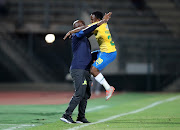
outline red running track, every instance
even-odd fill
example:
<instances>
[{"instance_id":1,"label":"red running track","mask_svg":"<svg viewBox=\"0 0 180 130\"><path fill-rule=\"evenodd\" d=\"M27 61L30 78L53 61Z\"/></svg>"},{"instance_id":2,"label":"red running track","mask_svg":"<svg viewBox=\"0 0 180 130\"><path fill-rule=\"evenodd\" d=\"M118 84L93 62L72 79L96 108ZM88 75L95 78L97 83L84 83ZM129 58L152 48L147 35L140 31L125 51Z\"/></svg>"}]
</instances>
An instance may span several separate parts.
<instances>
[{"instance_id":1,"label":"red running track","mask_svg":"<svg viewBox=\"0 0 180 130\"><path fill-rule=\"evenodd\" d=\"M25 92L21 91L13 92L3 91L5 92L0 92L0 105L22 105L39 104L65 104L69 102L73 94L73 92L51 92L53 91L47 92L43 92L31 91L32 92L23 91ZM105 91L98 95L92 94L91 99L98 98L100 98L104 97L105 99Z\"/></svg>"}]
</instances>

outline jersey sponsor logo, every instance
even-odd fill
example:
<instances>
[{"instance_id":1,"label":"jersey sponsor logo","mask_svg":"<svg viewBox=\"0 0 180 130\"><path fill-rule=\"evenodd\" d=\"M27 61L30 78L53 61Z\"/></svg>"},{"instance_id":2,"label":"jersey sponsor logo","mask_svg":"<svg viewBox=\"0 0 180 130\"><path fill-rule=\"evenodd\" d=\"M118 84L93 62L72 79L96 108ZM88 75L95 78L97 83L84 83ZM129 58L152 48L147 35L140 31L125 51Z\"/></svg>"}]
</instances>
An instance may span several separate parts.
<instances>
[{"instance_id":1,"label":"jersey sponsor logo","mask_svg":"<svg viewBox=\"0 0 180 130\"><path fill-rule=\"evenodd\" d=\"M87 85L87 81L85 79L82 85Z\"/></svg>"},{"instance_id":2,"label":"jersey sponsor logo","mask_svg":"<svg viewBox=\"0 0 180 130\"><path fill-rule=\"evenodd\" d=\"M102 63L103 61L103 59L99 58L96 60L96 65L98 65Z\"/></svg>"},{"instance_id":3,"label":"jersey sponsor logo","mask_svg":"<svg viewBox=\"0 0 180 130\"><path fill-rule=\"evenodd\" d=\"M113 40L112 42L112 38L111 35L108 35L108 39L110 40L110 43L113 47L115 45L114 42Z\"/></svg>"},{"instance_id":4,"label":"jersey sponsor logo","mask_svg":"<svg viewBox=\"0 0 180 130\"><path fill-rule=\"evenodd\" d=\"M108 39L112 40L110 39L112 39L111 35L108 35Z\"/></svg>"}]
</instances>

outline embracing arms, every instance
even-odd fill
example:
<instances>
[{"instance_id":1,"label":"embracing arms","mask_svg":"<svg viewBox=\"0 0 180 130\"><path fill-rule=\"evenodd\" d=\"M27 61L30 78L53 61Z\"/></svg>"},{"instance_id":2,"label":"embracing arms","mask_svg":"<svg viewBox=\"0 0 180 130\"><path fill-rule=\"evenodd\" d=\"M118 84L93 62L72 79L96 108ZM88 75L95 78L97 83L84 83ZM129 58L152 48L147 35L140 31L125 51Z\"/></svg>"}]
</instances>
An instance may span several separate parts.
<instances>
[{"instance_id":1,"label":"embracing arms","mask_svg":"<svg viewBox=\"0 0 180 130\"><path fill-rule=\"evenodd\" d=\"M112 12L108 12L110 13L104 15L103 19L97 23L91 26L95 26L94 27L90 29L91 25L90 27L86 26L82 26L74 29L70 31L65 35L63 39L65 40L67 37L72 37L70 36L74 33L76 33L82 30L84 32L89 33L90 30L93 30L91 32L95 30L96 28L104 23L108 22L111 17Z\"/></svg>"}]
</instances>

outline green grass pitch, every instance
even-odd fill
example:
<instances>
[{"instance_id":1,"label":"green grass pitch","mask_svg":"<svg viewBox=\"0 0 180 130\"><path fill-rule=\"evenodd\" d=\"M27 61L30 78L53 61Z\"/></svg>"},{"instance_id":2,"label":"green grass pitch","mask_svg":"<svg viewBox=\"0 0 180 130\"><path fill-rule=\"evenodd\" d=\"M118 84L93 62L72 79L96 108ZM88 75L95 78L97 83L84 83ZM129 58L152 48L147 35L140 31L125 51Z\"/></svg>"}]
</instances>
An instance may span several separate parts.
<instances>
[{"instance_id":1,"label":"green grass pitch","mask_svg":"<svg viewBox=\"0 0 180 130\"><path fill-rule=\"evenodd\" d=\"M122 116L103 122L82 127L79 129L88 130L102 130L100 129L107 130L121 130L119 129L126 130L180 130L180 97L175 100L167 102L162 102L156 105L145 110L133 113ZM85 124L67 124L59 120L60 116L61 117L68 105L67 103L62 105L0 105L0 130L11 130L18 129L22 130L26 129L35 130L62 130L72 128L83 125ZM88 102L87 111L86 117L90 122L95 123L101 120L117 115L134 111L143 108L152 104L158 101L163 101L170 98L175 96L180 95L179 93L134 93L124 93L113 96L108 102L104 98L94 99L90 99ZM76 120L77 112L77 108L72 115L73 119Z\"/></svg>"}]
</instances>

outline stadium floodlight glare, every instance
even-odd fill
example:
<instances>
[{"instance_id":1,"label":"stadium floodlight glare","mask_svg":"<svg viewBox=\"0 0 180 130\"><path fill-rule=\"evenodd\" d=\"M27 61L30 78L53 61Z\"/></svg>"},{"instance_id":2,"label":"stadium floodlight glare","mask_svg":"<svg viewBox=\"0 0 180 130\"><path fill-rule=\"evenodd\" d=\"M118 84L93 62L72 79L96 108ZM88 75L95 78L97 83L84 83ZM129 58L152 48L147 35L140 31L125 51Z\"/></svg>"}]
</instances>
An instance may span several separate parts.
<instances>
[{"instance_id":1,"label":"stadium floodlight glare","mask_svg":"<svg viewBox=\"0 0 180 130\"><path fill-rule=\"evenodd\" d=\"M45 37L45 41L48 43L53 43L55 40L55 35L53 34L47 34Z\"/></svg>"}]
</instances>

